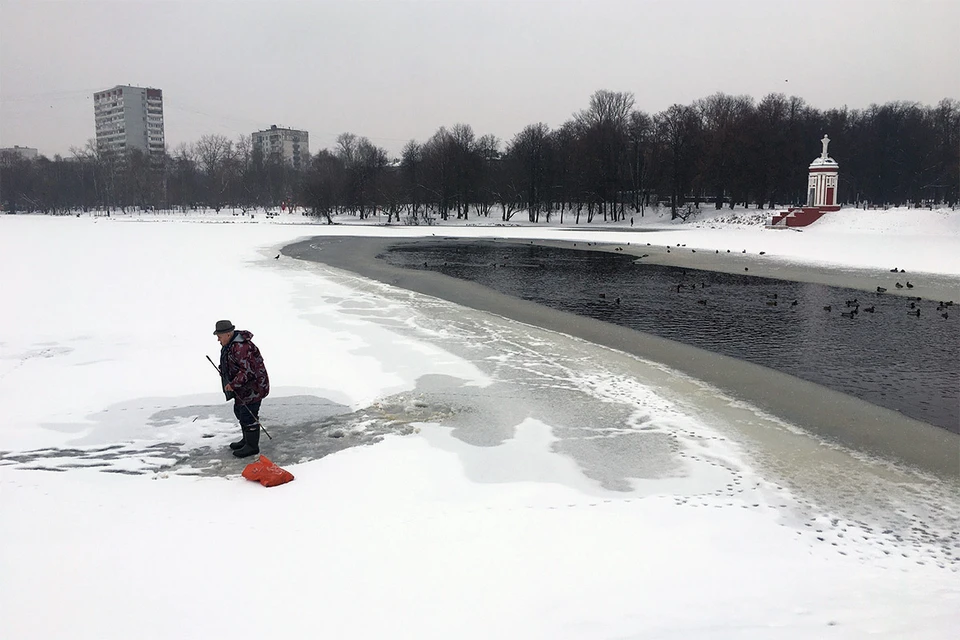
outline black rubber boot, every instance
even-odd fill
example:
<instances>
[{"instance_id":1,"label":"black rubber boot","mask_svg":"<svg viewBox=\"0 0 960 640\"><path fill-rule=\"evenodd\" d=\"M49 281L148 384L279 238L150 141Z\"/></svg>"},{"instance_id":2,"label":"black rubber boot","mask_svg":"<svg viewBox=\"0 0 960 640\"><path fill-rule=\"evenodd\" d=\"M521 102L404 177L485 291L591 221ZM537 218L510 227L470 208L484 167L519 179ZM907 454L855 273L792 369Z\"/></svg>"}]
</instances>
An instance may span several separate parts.
<instances>
[{"instance_id":1,"label":"black rubber boot","mask_svg":"<svg viewBox=\"0 0 960 640\"><path fill-rule=\"evenodd\" d=\"M244 446L245 442L245 435L242 431L241 439L239 441L230 443L230 449L235 451L240 449Z\"/></svg>"},{"instance_id":2,"label":"black rubber boot","mask_svg":"<svg viewBox=\"0 0 960 640\"><path fill-rule=\"evenodd\" d=\"M251 428L244 427L244 442L242 447L234 451L233 455L239 458L243 458L260 453L258 442L259 444L260 428L258 424Z\"/></svg>"}]
</instances>

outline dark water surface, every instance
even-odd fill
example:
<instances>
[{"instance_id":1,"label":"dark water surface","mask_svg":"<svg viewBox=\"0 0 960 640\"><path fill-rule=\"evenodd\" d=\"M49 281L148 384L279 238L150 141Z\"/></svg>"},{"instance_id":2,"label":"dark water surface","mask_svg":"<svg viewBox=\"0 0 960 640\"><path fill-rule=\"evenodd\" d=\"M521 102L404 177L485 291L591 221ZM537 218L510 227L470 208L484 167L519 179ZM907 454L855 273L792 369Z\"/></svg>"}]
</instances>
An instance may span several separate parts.
<instances>
[{"instance_id":1,"label":"dark water surface","mask_svg":"<svg viewBox=\"0 0 960 640\"><path fill-rule=\"evenodd\" d=\"M769 367L958 433L960 427L960 305L937 311L938 301L918 301L838 287L637 263L629 255L502 243L457 241L419 243L395 247L379 257L396 266L434 271L478 283L502 293L580 315L628 327ZM840 315L856 309L855 299L860 309L852 318Z\"/></svg>"}]
</instances>

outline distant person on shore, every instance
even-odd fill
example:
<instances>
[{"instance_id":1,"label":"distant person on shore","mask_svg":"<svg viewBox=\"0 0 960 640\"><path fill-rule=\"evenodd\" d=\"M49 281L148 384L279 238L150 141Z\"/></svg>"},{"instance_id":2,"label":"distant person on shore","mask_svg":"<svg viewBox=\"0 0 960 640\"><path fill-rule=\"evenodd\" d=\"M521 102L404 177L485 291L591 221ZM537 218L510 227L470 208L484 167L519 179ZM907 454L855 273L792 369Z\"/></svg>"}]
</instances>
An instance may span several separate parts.
<instances>
[{"instance_id":1,"label":"distant person on shore","mask_svg":"<svg viewBox=\"0 0 960 640\"><path fill-rule=\"evenodd\" d=\"M260 433L259 412L262 400L269 394L269 379L263 359L258 348L251 340L253 334L249 331L239 330L228 320L221 320L216 322L214 333L221 345L220 369L223 390L227 400L234 399L234 413L240 424L242 435L241 440L230 444L234 456L241 458L259 453L259 439Z\"/></svg>"}]
</instances>

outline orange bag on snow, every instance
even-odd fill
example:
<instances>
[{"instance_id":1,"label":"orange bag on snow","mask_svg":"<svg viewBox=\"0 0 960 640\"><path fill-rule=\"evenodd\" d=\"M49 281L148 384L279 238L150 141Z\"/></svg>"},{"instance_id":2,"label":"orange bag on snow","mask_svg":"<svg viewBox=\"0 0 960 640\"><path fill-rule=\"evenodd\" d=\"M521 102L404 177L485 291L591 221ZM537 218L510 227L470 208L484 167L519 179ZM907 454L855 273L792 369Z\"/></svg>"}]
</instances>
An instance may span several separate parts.
<instances>
[{"instance_id":1,"label":"orange bag on snow","mask_svg":"<svg viewBox=\"0 0 960 640\"><path fill-rule=\"evenodd\" d=\"M260 482L264 487L271 487L280 485L293 480L294 476L289 472L276 465L265 456L261 455L258 461L247 465L241 475L248 480Z\"/></svg>"}]
</instances>

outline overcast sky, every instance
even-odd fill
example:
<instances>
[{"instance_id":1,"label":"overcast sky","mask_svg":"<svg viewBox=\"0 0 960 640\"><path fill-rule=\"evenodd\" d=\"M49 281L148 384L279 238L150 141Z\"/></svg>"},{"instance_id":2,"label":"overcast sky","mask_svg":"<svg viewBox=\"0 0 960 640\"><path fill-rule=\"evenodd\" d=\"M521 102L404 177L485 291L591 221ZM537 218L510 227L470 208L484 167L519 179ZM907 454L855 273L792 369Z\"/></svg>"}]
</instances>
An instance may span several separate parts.
<instances>
[{"instance_id":1,"label":"overcast sky","mask_svg":"<svg viewBox=\"0 0 960 640\"><path fill-rule=\"evenodd\" d=\"M441 124L469 123L478 135L491 133L506 141L526 125L541 121L554 128L588 105L589 96L597 89L634 92L637 108L651 113L718 92L750 95L757 99L773 91L800 96L816 107L862 107L899 99L934 104L945 97L960 98L960 0L717 0L547 1L522 0L346 1L88 1L0 0L0 146L31 146L48 155L67 152L94 136L93 92L121 84L162 88L168 149L211 132L236 137L274 124L309 130L311 152L331 146L337 134L347 131L368 137L395 156L408 139L426 140Z\"/></svg>"}]
</instances>

